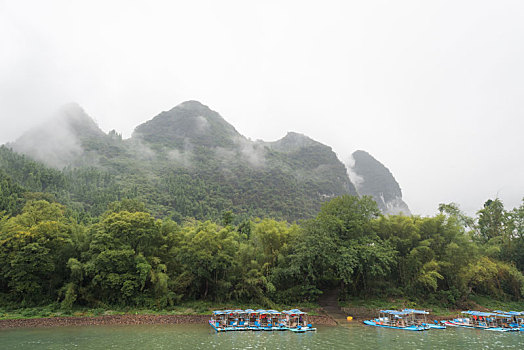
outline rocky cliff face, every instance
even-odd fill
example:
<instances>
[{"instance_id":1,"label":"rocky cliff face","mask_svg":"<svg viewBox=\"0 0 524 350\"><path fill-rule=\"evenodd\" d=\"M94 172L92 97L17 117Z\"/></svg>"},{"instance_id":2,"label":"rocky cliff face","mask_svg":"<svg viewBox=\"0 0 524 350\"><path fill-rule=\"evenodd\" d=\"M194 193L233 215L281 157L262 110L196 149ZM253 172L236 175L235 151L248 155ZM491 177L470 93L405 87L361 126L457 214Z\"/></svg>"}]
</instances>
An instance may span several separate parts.
<instances>
[{"instance_id":1,"label":"rocky cliff face","mask_svg":"<svg viewBox=\"0 0 524 350\"><path fill-rule=\"evenodd\" d=\"M395 215L401 213L405 215L411 215L410 211L406 203L402 199L402 192L398 183L390 171L381 163L365 151L357 150L352 155L353 160L348 163L348 173L356 187L359 195L367 195L372 196L377 203L382 213Z\"/></svg>"}]
</instances>

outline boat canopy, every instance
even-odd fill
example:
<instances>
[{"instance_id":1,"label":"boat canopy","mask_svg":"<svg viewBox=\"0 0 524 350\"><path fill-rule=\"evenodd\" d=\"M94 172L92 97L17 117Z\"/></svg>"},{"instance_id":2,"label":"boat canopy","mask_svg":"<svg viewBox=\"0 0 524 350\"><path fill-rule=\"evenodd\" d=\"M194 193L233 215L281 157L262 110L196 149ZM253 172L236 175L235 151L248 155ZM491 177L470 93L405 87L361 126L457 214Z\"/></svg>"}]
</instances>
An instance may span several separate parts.
<instances>
[{"instance_id":1,"label":"boat canopy","mask_svg":"<svg viewBox=\"0 0 524 350\"><path fill-rule=\"evenodd\" d=\"M381 313L389 314L394 315L400 316L401 315L408 315L412 313L404 310L403 311L393 310L380 310Z\"/></svg>"},{"instance_id":2,"label":"boat canopy","mask_svg":"<svg viewBox=\"0 0 524 350\"><path fill-rule=\"evenodd\" d=\"M512 311L508 311L494 310L493 312L504 315L515 316L524 316L524 312Z\"/></svg>"},{"instance_id":3,"label":"boat canopy","mask_svg":"<svg viewBox=\"0 0 524 350\"><path fill-rule=\"evenodd\" d=\"M282 314L293 315L303 315L307 313L301 311L297 309L292 309L294 310L284 310L281 312Z\"/></svg>"},{"instance_id":4,"label":"boat canopy","mask_svg":"<svg viewBox=\"0 0 524 350\"><path fill-rule=\"evenodd\" d=\"M296 314L305 314L305 312L300 311L302 310L297 309L293 309L289 311L291 311L291 313Z\"/></svg>"},{"instance_id":5,"label":"boat canopy","mask_svg":"<svg viewBox=\"0 0 524 350\"><path fill-rule=\"evenodd\" d=\"M268 314L277 315L281 314L298 315L303 315L307 313L301 311L297 309L291 310L285 310L281 312L277 310L268 310L258 309L259 310L248 309L244 310L238 309L234 310L217 310L213 311L213 315L220 315L247 314Z\"/></svg>"},{"instance_id":6,"label":"boat canopy","mask_svg":"<svg viewBox=\"0 0 524 350\"><path fill-rule=\"evenodd\" d=\"M424 310L408 309L403 309L405 310L401 310L403 311L416 314L428 314L430 313Z\"/></svg>"},{"instance_id":7,"label":"boat canopy","mask_svg":"<svg viewBox=\"0 0 524 350\"><path fill-rule=\"evenodd\" d=\"M497 313L488 312L474 311L462 311L463 314L466 314L474 316L490 317L491 316L503 316Z\"/></svg>"}]
</instances>

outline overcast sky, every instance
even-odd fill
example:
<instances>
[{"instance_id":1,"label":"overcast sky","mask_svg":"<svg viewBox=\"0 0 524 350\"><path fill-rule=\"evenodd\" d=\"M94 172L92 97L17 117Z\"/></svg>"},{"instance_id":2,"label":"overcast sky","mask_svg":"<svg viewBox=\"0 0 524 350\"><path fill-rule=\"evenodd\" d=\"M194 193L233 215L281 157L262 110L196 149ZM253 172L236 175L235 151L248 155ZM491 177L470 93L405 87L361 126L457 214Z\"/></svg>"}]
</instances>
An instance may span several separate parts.
<instances>
[{"instance_id":1,"label":"overcast sky","mask_svg":"<svg viewBox=\"0 0 524 350\"><path fill-rule=\"evenodd\" d=\"M486 199L499 196L508 208L518 206L524 194L524 1L456 1L267 1L92 1L48 1L0 0L0 144L14 140L30 127L44 120L64 103L76 101L107 131L115 129L129 138L135 126L186 100L198 100L218 112L240 132L251 139L277 140L290 131L300 132L331 146L344 162L354 150L365 149L390 169L400 184L406 201L414 214L433 215L439 203L457 202L469 214L476 212Z\"/></svg>"}]
</instances>

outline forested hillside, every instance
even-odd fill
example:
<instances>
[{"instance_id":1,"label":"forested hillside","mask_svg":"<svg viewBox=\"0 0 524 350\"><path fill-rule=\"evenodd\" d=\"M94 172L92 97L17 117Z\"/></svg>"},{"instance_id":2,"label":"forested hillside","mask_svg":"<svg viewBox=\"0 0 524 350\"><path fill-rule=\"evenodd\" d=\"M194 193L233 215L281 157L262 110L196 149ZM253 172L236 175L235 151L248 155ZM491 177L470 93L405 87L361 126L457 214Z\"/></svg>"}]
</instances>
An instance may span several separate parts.
<instances>
[{"instance_id":1,"label":"forested hillside","mask_svg":"<svg viewBox=\"0 0 524 350\"><path fill-rule=\"evenodd\" d=\"M233 211L239 221L252 217L272 217L293 221L313 217L324 200L345 194L357 194L346 173L346 169L329 147L296 133L289 133L281 140L274 142L251 141L241 135L217 113L197 101L187 101L137 127L132 137L124 141L114 130L105 135L87 114L77 105L66 106L58 116L40 127L35 128L0 151L0 169L15 183L31 191L51 193L59 202L84 212L83 216L99 216L110 202L126 198L137 199L146 203L156 217L171 218L178 222L186 218L219 219L224 211ZM24 158L12 152L9 148L28 155Z\"/></svg>"}]
</instances>

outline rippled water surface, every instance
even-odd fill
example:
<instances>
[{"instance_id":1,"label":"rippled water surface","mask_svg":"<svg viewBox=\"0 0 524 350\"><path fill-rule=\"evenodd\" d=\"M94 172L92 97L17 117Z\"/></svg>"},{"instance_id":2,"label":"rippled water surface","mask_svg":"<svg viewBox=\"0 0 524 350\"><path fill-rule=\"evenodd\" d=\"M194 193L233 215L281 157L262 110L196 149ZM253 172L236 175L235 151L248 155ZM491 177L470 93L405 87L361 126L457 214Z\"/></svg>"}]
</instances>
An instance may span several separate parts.
<instances>
[{"instance_id":1,"label":"rippled water surface","mask_svg":"<svg viewBox=\"0 0 524 350\"><path fill-rule=\"evenodd\" d=\"M524 332L503 333L457 328L419 332L375 328L355 323L348 327L319 327L317 332L297 334L290 332L233 332L216 334L208 325L146 325L124 326L96 326L18 329L10 330L0 330L0 349L178 349L360 349L505 349L524 349Z\"/></svg>"}]
</instances>

